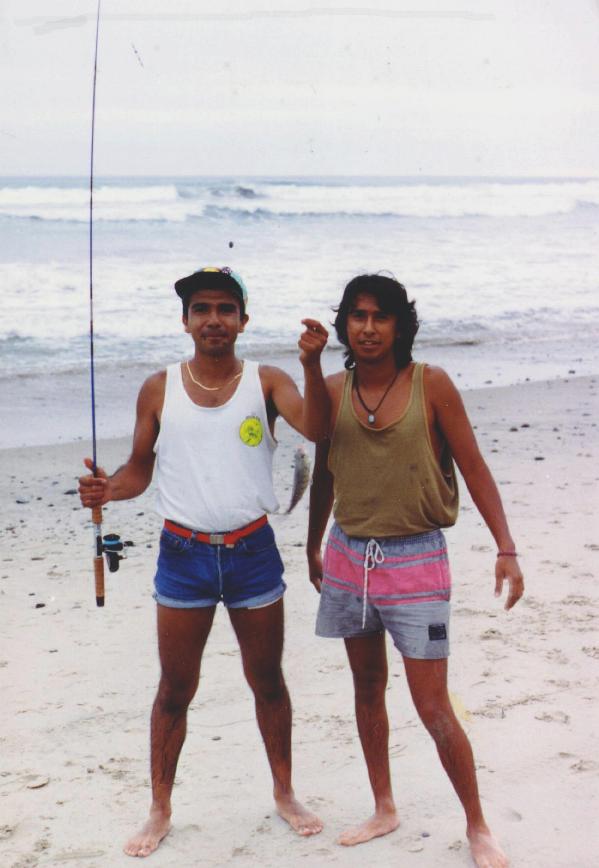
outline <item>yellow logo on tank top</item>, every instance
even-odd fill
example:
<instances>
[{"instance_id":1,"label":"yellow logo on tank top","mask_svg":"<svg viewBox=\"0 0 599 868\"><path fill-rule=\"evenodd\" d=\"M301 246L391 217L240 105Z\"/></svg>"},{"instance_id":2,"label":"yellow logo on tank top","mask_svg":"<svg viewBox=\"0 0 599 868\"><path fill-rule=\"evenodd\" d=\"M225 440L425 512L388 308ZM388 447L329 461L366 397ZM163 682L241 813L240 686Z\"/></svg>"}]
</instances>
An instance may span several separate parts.
<instances>
[{"instance_id":1,"label":"yellow logo on tank top","mask_svg":"<svg viewBox=\"0 0 599 868\"><path fill-rule=\"evenodd\" d=\"M244 444L253 447L258 446L262 440L263 436L263 429L262 424L259 418L255 416L247 416L241 424L239 431L240 438Z\"/></svg>"}]
</instances>

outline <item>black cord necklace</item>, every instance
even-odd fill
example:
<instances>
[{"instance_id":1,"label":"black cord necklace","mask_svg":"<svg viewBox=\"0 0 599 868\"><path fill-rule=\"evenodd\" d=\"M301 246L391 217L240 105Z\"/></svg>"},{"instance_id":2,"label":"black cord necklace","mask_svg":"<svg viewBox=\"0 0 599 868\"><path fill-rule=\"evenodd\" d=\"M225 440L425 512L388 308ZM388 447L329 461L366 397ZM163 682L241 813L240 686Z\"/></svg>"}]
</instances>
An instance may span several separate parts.
<instances>
[{"instance_id":1,"label":"black cord necklace","mask_svg":"<svg viewBox=\"0 0 599 868\"><path fill-rule=\"evenodd\" d=\"M354 371L354 382L356 393L361 405L367 413L367 420L370 425L375 425L375 415L381 406L387 395L394 384L400 372L398 369L393 378L385 390L381 398L375 407L371 409L367 406L362 397L360 392L356 374Z\"/></svg>"}]
</instances>

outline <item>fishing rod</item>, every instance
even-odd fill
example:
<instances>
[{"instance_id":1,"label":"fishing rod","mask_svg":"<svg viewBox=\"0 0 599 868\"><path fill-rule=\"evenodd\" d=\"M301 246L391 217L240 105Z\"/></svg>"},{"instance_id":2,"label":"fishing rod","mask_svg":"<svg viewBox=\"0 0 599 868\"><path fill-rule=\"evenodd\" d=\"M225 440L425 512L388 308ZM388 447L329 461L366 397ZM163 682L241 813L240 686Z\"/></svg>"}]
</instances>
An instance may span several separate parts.
<instances>
[{"instance_id":1,"label":"fishing rod","mask_svg":"<svg viewBox=\"0 0 599 868\"><path fill-rule=\"evenodd\" d=\"M89 329L90 351L91 407L93 464L92 469L93 475L97 477L97 451L95 383L93 306L93 211L95 122L97 69L101 0L98 0L97 6L92 95L91 132L89 190L89 306L90 322ZM102 506L92 507L92 515L94 546L93 568L94 572L96 605L103 608L105 600L103 548L102 529Z\"/></svg>"},{"instance_id":2,"label":"fishing rod","mask_svg":"<svg viewBox=\"0 0 599 868\"><path fill-rule=\"evenodd\" d=\"M89 313L90 317L89 332L90 355L91 407L92 441L92 475L97 477L97 452L94 343L93 292L93 233L94 159L97 69L101 0L98 0L97 7L93 75L91 125L90 168L89 179ZM96 603L97 607L103 607L105 602L104 565L103 555L106 554L109 571L114 572L118 570L120 561L125 556L119 553L126 547L134 544L130 541L122 542L120 536L115 533L103 535L102 530L103 518L101 506L92 507L93 540L94 552L93 563Z\"/></svg>"}]
</instances>

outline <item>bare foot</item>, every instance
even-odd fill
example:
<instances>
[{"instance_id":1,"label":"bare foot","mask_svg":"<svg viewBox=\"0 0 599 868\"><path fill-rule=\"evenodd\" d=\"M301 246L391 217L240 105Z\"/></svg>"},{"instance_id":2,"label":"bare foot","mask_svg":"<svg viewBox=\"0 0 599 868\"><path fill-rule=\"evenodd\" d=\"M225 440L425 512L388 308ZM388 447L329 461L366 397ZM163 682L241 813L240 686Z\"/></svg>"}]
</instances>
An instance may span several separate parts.
<instances>
[{"instance_id":1,"label":"bare foot","mask_svg":"<svg viewBox=\"0 0 599 868\"><path fill-rule=\"evenodd\" d=\"M392 832L401 824L397 813L394 807L390 807L385 809L377 810L374 815L361 825L347 830L339 837L338 843L344 846L352 846L366 842L376 837L383 836Z\"/></svg>"},{"instance_id":2,"label":"bare foot","mask_svg":"<svg viewBox=\"0 0 599 868\"><path fill-rule=\"evenodd\" d=\"M483 831L477 831L467 832L468 836L472 857L477 868L506 868L509 864L507 857L496 840L487 828Z\"/></svg>"},{"instance_id":3,"label":"bare foot","mask_svg":"<svg viewBox=\"0 0 599 868\"><path fill-rule=\"evenodd\" d=\"M136 857L144 857L148 856L156 850L160 843L170 830L171 826L170 819L170 815L157 810L151 810L148 820L139 833L135 835L125 844L124 849L125 854Z\"/></svg>"},{"instance_id":4,"label":"bare foot","mask_svg":"<svg viewBox=\"0 0 599 868\"><path fill-rule=\"evenodd\" d=\"M323 824L318 817L309 811L300 803L296 800L294 795L289 795L275 796L275 802L278 814L289 823L292 829L302 836L308 836L317 834L323 829Z\"/></svg>"}]
</instances>

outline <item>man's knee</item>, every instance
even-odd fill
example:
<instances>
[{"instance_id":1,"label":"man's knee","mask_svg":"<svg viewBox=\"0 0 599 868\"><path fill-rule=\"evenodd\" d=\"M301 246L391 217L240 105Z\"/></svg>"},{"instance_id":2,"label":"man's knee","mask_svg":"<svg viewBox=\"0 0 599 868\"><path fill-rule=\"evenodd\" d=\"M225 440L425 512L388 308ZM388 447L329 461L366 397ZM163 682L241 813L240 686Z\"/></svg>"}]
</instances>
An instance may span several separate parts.
<instances>
[{"instance_id":1,"label":"man's knee","mask_svg":"<svg viewBox=\"0 0 599 868\"><path fill-rule=\"evenodd\" d=\"M198 682L197 679L191 682L183 682L171 680L162 676L156 697L155 704L161 711L167 714L177 715L185 713L195 694Z\"/></svg>"},{"instance_id":2,"label":"man's knee","mask_svg":"<svg viewBox=\"0 0 599 868\"><path fill-rule=\"evenodd\" d=\"M267 702L273 702L279 700L285 696L287 692L283 674L280 666L253 667L248 665L244 667L245 675L249 685L255 695L256 699Z\"/></svg>"},{"instance_id":3,"label":"man's knee","mask_svg":"<svg viewBox=\"0 0 599 868\"><path fill-rule=\"evenodd\" d=\"M366 704L372 704L378 701L384 700L385 693L387 685L387 673L372 669L366 669L358 672L354 671L353 677L356 701Z\"/></svg>"},{"instance_id":4,"label":"man's knee","mask_svg":"<svg viewBox=\"0 0 599 868\"><path fill-rule=\"evenodd\" d=\"M431 699L422 701L417 704L417 711L424 725L437 745L441 745L450 742L459 724L449 702L443 702L436 699Z\"/></svg>"}]
</instances>

